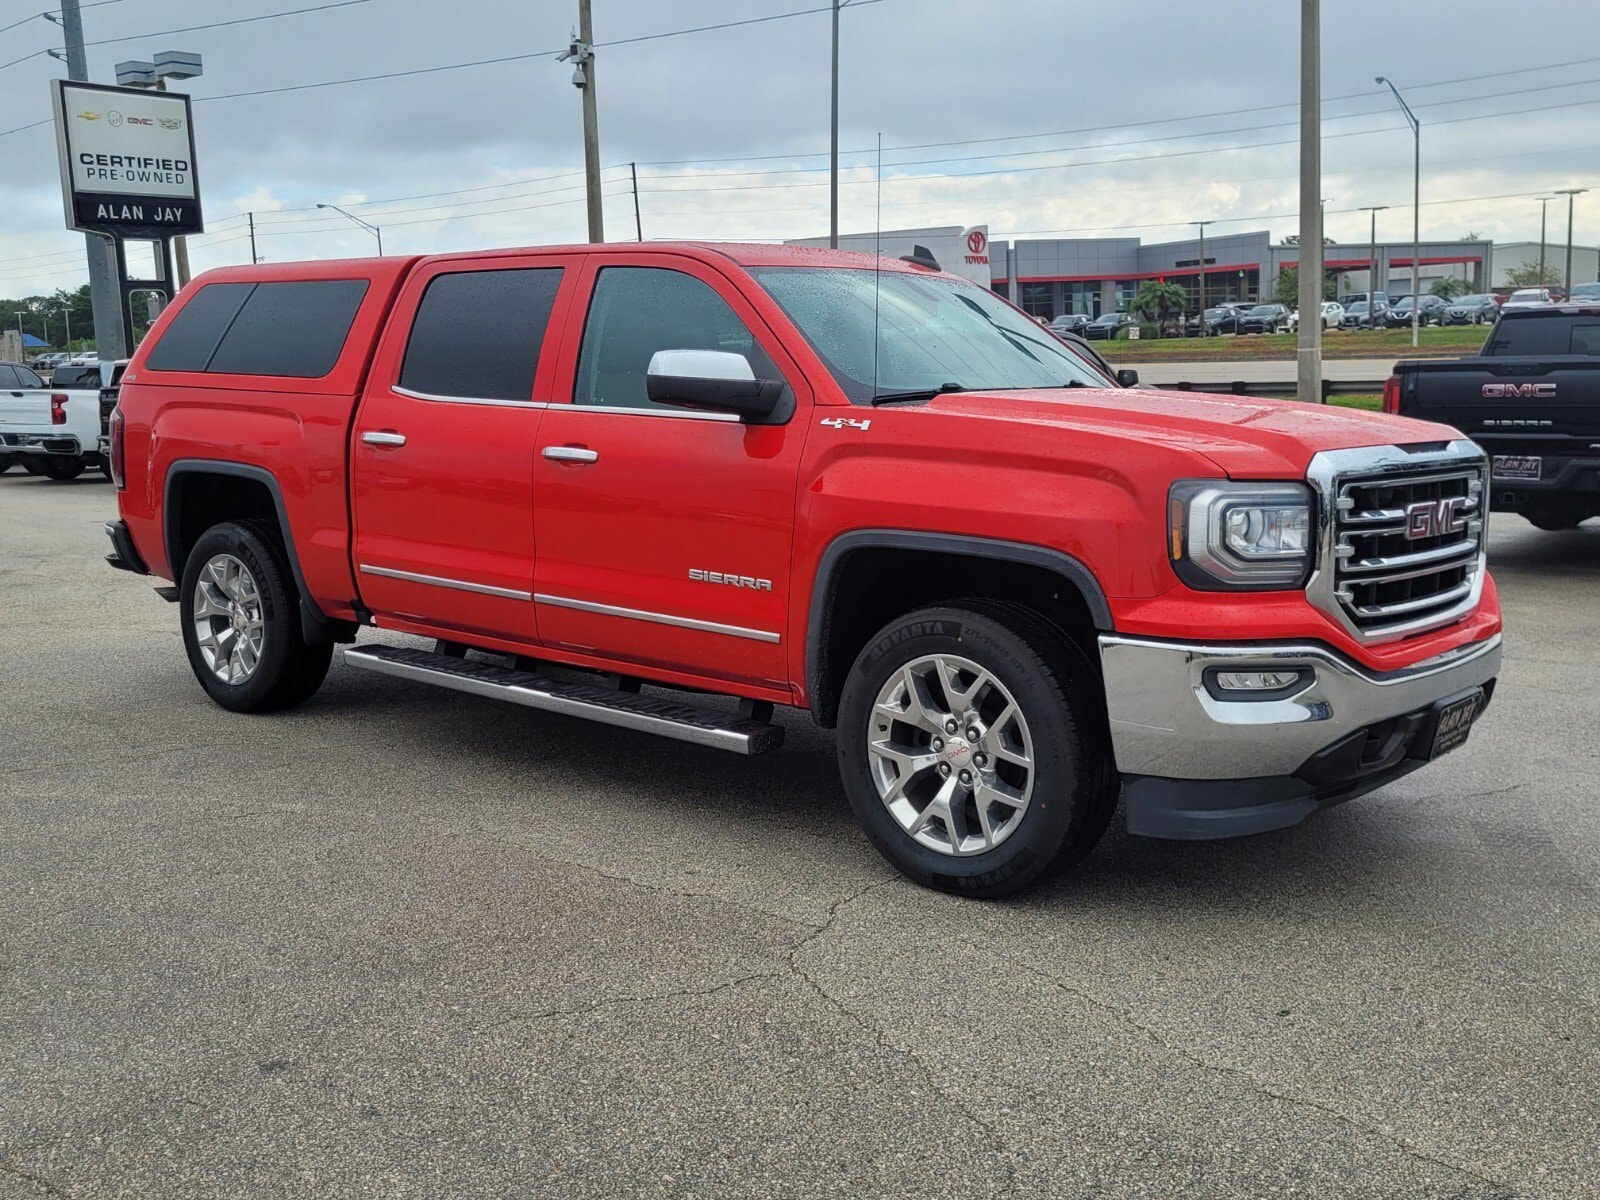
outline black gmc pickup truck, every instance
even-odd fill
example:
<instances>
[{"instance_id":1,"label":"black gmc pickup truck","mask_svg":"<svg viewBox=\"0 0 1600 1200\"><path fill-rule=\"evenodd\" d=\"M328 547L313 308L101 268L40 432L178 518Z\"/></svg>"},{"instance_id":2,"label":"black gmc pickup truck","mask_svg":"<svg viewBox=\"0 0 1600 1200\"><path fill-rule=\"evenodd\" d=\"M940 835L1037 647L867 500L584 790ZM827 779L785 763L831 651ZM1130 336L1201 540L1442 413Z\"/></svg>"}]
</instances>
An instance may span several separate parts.
<instances>
[{"instance_id":1,"label":"black gmc pickup truck","mask_svg":"<svg viewBox=\"0 0 1600 1200\"><path fill-rule=\"evenodd\" d=\"M1397 363L1384 391L1383 410L1453 425L1481 446L1491 457L1491 509L1520 513L1541 530L1569 529L1600 513L1600 305L1556 305L1502 312L1478 356L1451 361L1405 361Z\"/></svg>"}]
</instances>

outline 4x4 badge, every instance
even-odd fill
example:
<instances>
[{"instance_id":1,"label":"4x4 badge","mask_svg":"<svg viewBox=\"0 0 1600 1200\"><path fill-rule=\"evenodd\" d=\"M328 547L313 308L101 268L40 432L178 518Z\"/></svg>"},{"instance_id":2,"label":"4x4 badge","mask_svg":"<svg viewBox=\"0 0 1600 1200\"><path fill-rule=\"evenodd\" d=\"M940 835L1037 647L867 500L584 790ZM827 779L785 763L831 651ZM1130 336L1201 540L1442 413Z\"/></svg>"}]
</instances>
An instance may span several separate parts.
<instances>
[{"instance_id":1,"label":"4x4 badge","mask_svg":"<svg viewBox=\"0 0 1600 1200\"><path fill-rule=\"evenodd\" d=\"M871 420L867 419L836 418L823 418L819 423L823 426L839 429L850 428L865 431L870 428Z\"/></svg>"}]
</instances>

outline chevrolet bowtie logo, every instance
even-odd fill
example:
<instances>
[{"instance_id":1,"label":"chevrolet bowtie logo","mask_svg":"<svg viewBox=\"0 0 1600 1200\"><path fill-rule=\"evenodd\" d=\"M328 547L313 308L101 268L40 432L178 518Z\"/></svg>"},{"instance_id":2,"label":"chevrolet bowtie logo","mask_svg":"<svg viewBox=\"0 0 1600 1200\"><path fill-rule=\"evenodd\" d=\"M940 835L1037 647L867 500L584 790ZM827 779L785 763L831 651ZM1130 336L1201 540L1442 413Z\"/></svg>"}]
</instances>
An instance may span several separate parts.
<instances>
[{"instance_id":1,"label":"chevrolet bowtie logo","mask_svg":"<svg viewBox=\"0 0 1600 1200\"><path fill-rule=\"evenodd\" d=\"M85 111L77 114L78 118L88 121L92 121L100 119L101 114L89 111Z\"/></svg>"}]
</instances>

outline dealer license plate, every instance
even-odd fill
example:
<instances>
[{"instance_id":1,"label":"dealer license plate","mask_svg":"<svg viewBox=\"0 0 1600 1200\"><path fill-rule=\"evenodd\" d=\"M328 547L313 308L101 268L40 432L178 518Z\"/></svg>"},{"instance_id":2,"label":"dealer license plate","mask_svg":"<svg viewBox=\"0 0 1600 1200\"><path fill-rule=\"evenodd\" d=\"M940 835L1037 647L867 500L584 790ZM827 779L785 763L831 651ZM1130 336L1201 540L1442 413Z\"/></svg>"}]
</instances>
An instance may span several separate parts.
<instances>
[{"instance_id":1,"label":"dealer license plate","mask_svg":"<svg viewBox=\"0 0 1600 1200\"><path fill-rule=\"evenodd\" d=\"M1444 703L1439 710L1435 724L1433 741L1428 757L1435 759L1458 748L1467 741L1472 726L1482 707L1483 693L1480 688L1466 696Z\"/></svg>"},{"instance_id":2,"label":"dealer license plate","mask_svg":"<svg viewBox=\"0 0 1600 1200\"><path fill-rule=\"evenodd\" d=\"M1542 457L1521 455L1497 455L1492 458L1491 471L1491 478L1509 480L1540 480L1542 476Z\"/></svg>"}]
</instances>

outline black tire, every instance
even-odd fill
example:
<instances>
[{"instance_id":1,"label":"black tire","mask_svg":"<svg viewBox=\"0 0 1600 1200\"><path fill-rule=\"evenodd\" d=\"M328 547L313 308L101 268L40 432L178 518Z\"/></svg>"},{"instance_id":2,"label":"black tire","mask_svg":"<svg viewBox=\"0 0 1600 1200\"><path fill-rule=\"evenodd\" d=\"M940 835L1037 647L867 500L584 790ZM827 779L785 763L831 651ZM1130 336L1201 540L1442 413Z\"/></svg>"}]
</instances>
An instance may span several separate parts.
<instances>
[{"instance_id":1,"label":"black tire","mask_svg":"<svg viewBox=\"0 0 1600 1200\"><path fill-rule=\"evenodd\" d=\"M198 538L185 563L180 590L181 631L190 663L200 685L217 704L234 712L261 713L283 710L301 704L317 691L329 670L333 645L307 645L302 635L299 608L299 595L276 523L254 520L218 524ZM247 567L256 585L264 624L262 648L255 669L239 684L224 681L210 668L202 652L194 615L200 575L208 562L218 554L232 555Z\"/></svg>"},{"instance_id":2,"label":"black tire","mask_svg":"<svg viewBox=\"0 0 1600 1200\"><path fill-rule=\"evenodd\" d=\"M4 474L14 465L16 465L16 456L8 453L0 453L0 474Z\"/></svg>"},{"instance_id":3,"label":"black tire","mask_svg":"<svg viewBox=\"0 0 1600 1200\"><path fill-rule=\"evenodd\" d=\"M1083 859L1100 840L1114 811L1118 785L1098 673L1066 635L1025 609L980 599L907 613L876 633L857 659L844 685L839 715L838 756L841 777L855 816L877 849L902 873L927 887L976 898L1000 897L1025 888L1053 869L1063 869ZM1014 829L991 849L960 857L914 841L881 799L873 777L868 738L883 728L873 710L880 691L902 666L939 653L959 655L989 672L1017 702L1028 724L1033 750L1033 794Z\"/></svg>"},{"instance_id":4,"label":"black tire","mask_svg":"<svg viewBox=\"0 0 1600 1200\"><path fill-rule=\"evenodd\" d=\"M102 456L99 461L99 468L103 476L109 481L113 478L109 461L106 457Z\"/></svg>"},{"instance_id":5,"label":"black tire","mask_svg":"<svg viewBox=\"0 0 1600 1200\"><path fill-rule=\"evenodd\" d=\"M38 457L38 473L52 480L65 482L75 479L84 472L88 463L83 456L70 457L46 455Z\"/></svg>"},{"instance_id":6,"label":"black tire","mask_svg":"<svg viewBox=\"0 0 1600 1200\"><path fill-rule=\"evenodd\" d=\"M38 476L42 474L37 460L38 456L30 454L19 456L20 464L27 475Z\"/></svg>"},{"instance_id":7,"label":"black tire","mask_svg":"<svg viewBox=\"0 0 1600 1200\"><path fill-rule=\"evenodd\" d=\"M1550 532L1559 532L1574 529L1593 514L1585 508L1557 503L1537 506L1524 511L1525 518L1538 529Z\"/></svg>"}]
</instances>

